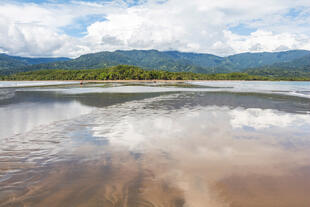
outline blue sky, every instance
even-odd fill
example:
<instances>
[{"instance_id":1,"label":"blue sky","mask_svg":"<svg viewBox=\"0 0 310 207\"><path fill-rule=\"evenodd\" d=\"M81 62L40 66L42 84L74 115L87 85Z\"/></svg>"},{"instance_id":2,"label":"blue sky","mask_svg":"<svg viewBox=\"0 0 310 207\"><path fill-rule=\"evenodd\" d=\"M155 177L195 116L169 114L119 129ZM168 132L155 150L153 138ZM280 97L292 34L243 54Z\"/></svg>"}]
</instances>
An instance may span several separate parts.
<instances>
[{"instance_id":1,"label":"blue sky","mask_svg":"<svg viewBox=\"0 0 310 207\"><path fill-rule=\"evenodd\" d=\"M87 31L87 27L95 22L100 21L106 21L105 15L101 15L96 14L92 15L89 15L85 16L75 19L74 23L69 25L63 26L65 27L59 28L66 34L75 37L81 37L85 35Z\"/></svg>"},{"instance_id":2,"label":"blue sky","mask_svg":"<svg viewBox=\"0 0 310 207\"><path fill-rule=\"evenodd\" d=\"M237 26L229 27L228 29L232 32L236 34L243 35L249 35L257 30L257 28L252 28L247 25L243 24L238 24Z\"/></svg>"},{"instance_id":3,"label":"blue sky","mask_svg":"<svg viewBox=\"0 0 310 207\"><path fill-rule=\"evenodd\" d=\"M310 49L310 0L304 0L224 0L218 1L208 0L78 0L1 0L0 5L0 52L4 52L9 54L33 57L44 56L48 57L59 56L76 57L82 54L106 50L111 51L121 49L143 49L176 50L190 52L210 53L223 56L243 52L279 51L293 49Z\"/></svg>"},{"instance_id":4,"label":"blue sky","mask_svg":"<svg viewBox=\"0 0 310 207\"><path fill-rule=\"evenodd\" d=\"M15 0L15 2L22 3L33 3L37 4L52 3L62 3L60 4L67 3L71 3L75 1L73 0ZM83 2L98 3L109 2L113 2L113 0L82 0ZM139 4L143 1L135 0L126 0L128 1L123 1L125 2L130 6L134 6Z\"/></svg>"},{"instance_id":5,"label":"blue sky","mask_svg":"<svg viewBox=\"0 0 310 207\"><path fill-rule=\"evenodd\" d=\"M71 0L15 0L15 2L26 3L35 3L39 4L44 3L69 3L73 1ZM84 2L100 2L102 1L94 0L84 0Z\"/></svg>"}]
</instances>

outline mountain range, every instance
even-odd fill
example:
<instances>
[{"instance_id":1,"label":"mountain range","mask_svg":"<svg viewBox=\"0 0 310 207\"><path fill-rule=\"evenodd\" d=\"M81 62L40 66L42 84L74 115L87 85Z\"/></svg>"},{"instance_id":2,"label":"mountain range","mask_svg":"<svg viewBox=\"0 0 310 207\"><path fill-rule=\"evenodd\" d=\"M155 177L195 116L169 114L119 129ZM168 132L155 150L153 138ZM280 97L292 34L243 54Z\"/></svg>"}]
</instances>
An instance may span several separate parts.
<instances>
[{"instance_id":1,"label":"mountain range","mask_svg":"<svg viewBox=\"0 0 310 207\"><path fill-rule=\"evenodd\" d=\"M126 51L122 50L118 50L113 52L103 52L87 54L74 59L64 58L30 58L11 56L4 54L0 54L0 74L10 74L18 72L46 69L89 69L104 68L117 65L131 65L138 66L147 70L151 70L155 69L176 72L185 71L201 73L217 73L240 72L245 72L257 75L266 75L279 76L283 75L300 76L310 76L310 51L304 50L293 50L281 52L244 53L223 57L210 54L196 53L189 53L174 51L140 50L132 50Z\"/></svg>"},{"instance_id":2,"label":"mountain range","mask_svg":"<svg viewBox=\"0 0 310 207\"><path fill-rule=\"evenodd\" d=\"M11 56L6 54L1 53L3 54L0 54L0 74L2 71L2 73L6 72L9 73L13 73L20 70L24 70L25 71L29 69L27 67L39 64L44 64L53 62L66 61L71 60L68 58L63 57L57 58L31 58L15 56Z\"/></svg>"}]
</instances>

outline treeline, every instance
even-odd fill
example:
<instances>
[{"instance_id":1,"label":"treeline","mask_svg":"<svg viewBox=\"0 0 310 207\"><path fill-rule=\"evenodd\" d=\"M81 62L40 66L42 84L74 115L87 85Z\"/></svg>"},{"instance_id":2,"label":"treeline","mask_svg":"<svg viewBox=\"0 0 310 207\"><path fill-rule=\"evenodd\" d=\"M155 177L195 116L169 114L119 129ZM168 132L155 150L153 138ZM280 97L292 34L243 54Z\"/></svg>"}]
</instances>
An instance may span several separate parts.
<instances>
[{"instance_id":1,"label":"treeline","mask_svg":"<svg viewBox=\"0 0 310 207\"><path fill-rule=\"evenodd\" d=\"M296 77L267 77L255 75L250 75L246 73L234 72L235 73L213 74L203 74L188 72L171 72L159 70L144 70L138 67L125 65L121 65L103 69L75 70L43 70L24 72L14 74L5 76L0 76L0 80L310 80L310 78Z\"/></svg>"}]
</instances>

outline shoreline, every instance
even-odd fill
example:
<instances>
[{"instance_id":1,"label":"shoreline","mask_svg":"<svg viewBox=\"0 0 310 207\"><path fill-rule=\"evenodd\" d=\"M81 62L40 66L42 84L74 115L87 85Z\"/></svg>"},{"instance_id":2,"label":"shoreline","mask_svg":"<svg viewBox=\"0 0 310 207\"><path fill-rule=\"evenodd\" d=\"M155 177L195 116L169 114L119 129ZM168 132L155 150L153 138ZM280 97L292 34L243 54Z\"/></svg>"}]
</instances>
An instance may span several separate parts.
<instances>
[{"instance_id":1,"label":"shoreline","mask_svg":"<svg viewBox=\"0 0 310 207\"><path fill-rule=\"evenodd\" d=\"M217 80L137 80L131 79L133 80L0 80L0 82L21 82L25 81L30 82L36 82L40 81L49 82L76 82L78 83L83 82L84 84L87 83L93 83L116 82L148 82L146 83L153 82L153 83L160 82L162 83L167 82L174 82L172 83L179 82L205 82L224 81L233 81L231 82L240 81L259 82L310 82L310 80L240 80L231 80L227 79Z\"/></svg>"}]
</instances>

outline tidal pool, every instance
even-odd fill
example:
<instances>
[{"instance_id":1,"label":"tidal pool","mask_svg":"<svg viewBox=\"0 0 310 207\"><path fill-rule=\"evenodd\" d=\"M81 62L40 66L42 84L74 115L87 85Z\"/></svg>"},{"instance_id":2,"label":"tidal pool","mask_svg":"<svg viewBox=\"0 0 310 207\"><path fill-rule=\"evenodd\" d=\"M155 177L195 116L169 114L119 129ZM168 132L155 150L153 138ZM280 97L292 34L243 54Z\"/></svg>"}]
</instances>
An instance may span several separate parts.
<instances>
[{"instance_id":1,"label":"tidal pool","mask_svg":"<svg viewBox=\"0 0 310 207\"><path fill-rule=\"evenodd\" d=\"M264 87L265 82L241 82L212 82L169 84L110 84L81 86L20 87L1 89L6 91L0 101L0 206L70 206L103 206L107 207L122 206L134 207L141 206L213 207L274 206L310 206L310 174L310 99L297 93L305 94L310 90L310 86L306 81L297 86L295 82L267 82L272 86Z\"/></svg>"}]
</instances>

